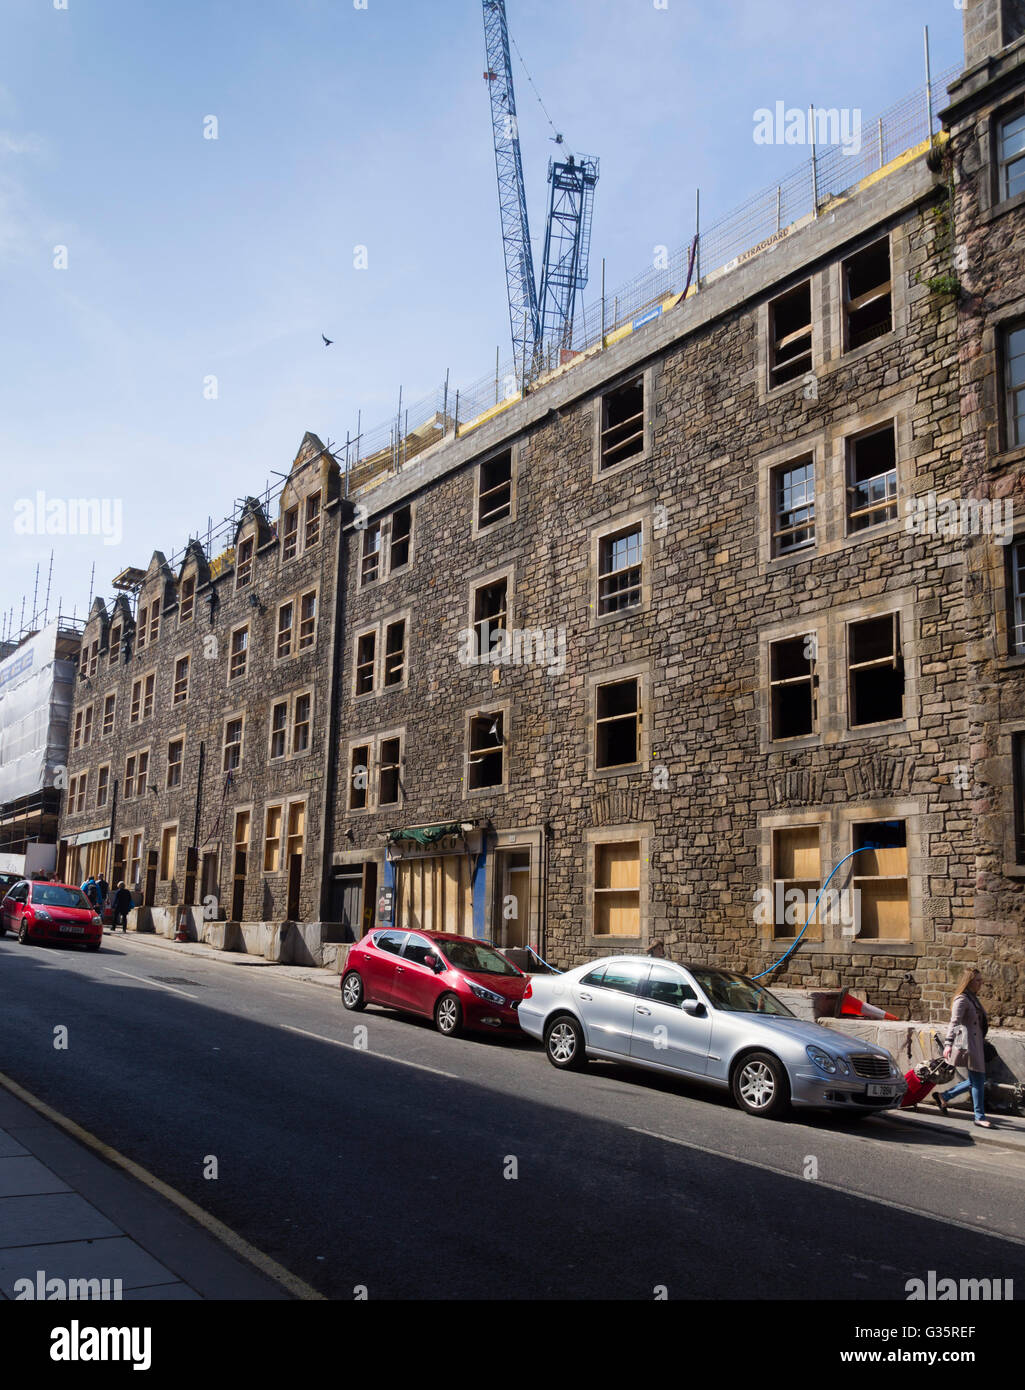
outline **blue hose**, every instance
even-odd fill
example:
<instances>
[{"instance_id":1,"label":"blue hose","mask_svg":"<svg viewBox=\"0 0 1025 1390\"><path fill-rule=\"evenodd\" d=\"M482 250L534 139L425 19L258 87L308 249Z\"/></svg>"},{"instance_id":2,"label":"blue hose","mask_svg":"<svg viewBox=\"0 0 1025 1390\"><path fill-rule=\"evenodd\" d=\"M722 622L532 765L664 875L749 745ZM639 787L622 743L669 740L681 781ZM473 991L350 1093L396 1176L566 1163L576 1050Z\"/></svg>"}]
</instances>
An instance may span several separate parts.
<instances>
[{"instance_id":1,"label":"blue hose","mask_svg":"<svg viewBox=\"0 0 1025 1390\"><path fill-rule=\"evenodd\" d=\"M782 957L766 970L750 978L757 980L775 971L788 957L796 948L815 916L820 901L830 881L840 867L857 853L880 848L878 844L866 844L852 851L839 861L830 874L821 889L814 905L813 910L798 936Z\"/></svg>"}]
</instances>

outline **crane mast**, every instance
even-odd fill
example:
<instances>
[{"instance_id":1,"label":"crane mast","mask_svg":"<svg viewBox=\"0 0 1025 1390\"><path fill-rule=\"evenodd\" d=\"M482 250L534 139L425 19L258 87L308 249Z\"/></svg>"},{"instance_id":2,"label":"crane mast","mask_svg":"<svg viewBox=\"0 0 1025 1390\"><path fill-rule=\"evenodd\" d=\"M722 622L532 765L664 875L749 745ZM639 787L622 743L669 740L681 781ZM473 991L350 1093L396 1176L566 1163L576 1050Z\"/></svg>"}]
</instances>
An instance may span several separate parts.
<instances>
[{"instance_id":1,"label":"crane mast","mask_svg":"<svg viewBox=\"0 0 1025 1390\"><path fill-rule=\"evenodd\" d=\"M533 368L541 340L541 323L535 279L517 120L506 12L504 0L482 0L488 68L484 75L489 87L513 352L519 379L523 382Z\"/></svg>"}]
</instances>

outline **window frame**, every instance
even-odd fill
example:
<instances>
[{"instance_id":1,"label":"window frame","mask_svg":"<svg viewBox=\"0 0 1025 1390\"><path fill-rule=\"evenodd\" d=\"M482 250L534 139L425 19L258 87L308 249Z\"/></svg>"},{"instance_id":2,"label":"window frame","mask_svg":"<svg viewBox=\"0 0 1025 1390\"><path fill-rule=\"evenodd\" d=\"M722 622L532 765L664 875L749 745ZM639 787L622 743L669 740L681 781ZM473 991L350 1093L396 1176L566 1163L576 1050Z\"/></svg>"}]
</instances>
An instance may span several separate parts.
<instances>
[{"instance_id":1,"label":"window frame","mask_svg":"<svg viewBox=\"0 0 1025 1390\"><path fill-rule=\"evenodd\" d=\"M227 684L230 686L245 680L249 670L250 632L251 625L249 621L232 628L229 633L228 660L227 665ZM242 662L240 671L235 669L237 657L241 654L235 650L235 642L238 635L245 633L245 640L241 648Z\"/></svg>"},{"instance_id":2,"label":"window frame","mask_svg":"<svg viewBox=\"0 0 1025 1390\"><path fill-rule=\"evenodd\" d=\"M221 760L221 775L233 774L239 771L244 761L246 734L246 716L245 711L236 711L224 717L222 721ZM241 726L239 740L229 743L227 735L229 727L238 722ZM231 766L227 766L228 749L238 747L238 758Z\"/></svg>"},{"instance_id":3,"label":"window frame","mask_svg":"<svg viewBox=\"0 0 1025 1390\"><path fill-rule=\"evenodd\" d=\"M464 718L464 751L463 794L468 797L477 797L490 794L500 794L508 789L510 777L510 760L509 701L479 703L466 712ZM477 765L472 761L474 752L480 752L486 756L500 753L502 776L499 781L478 785L472 785L471 767ZM475 749L473 741L475 725L490 719L495 724L499 719L499 741L496 747Z\"/></svg>"},{"instance_id":4,"label":"window frame","mask_svg":"<svg viewBox=\"0 0 1025 1390\"><path fill-rule=\"evenodd\" d=\"M183 785L184 773L186 736L184 731L179 731L168 738L166 747L165 786L165 791L178 789ZM171 753L174 747L180 748L180 757L176 760L172 760ZM172 768L177 768L177 781L171 781Z\"/></svg>"}]
</instances>

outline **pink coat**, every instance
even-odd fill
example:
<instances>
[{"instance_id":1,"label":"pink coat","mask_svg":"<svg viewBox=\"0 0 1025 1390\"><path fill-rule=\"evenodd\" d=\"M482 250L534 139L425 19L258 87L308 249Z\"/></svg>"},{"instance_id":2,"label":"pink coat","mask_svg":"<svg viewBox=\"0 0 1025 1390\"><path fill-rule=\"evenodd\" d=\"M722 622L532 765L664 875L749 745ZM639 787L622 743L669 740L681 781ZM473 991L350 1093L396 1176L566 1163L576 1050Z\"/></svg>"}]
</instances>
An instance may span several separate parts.
<instances>
[{"instance_id":1,"label":"pink coat","mask_svg":"<svg viewBox=\"0 0 1025 1390\"><path fill-rule=\"evenodd\" d=\"M967 1044L969 1055L967 1066L970 1071L985 1072L984 1039L981 1006L977 1006L967 994L962 993L956 996L953 1002L951 1020L945 1040L948 1044L954 1042L954 1032L958 1025L963 1025L967 1032Z\"/></svg>"}]
</instances>

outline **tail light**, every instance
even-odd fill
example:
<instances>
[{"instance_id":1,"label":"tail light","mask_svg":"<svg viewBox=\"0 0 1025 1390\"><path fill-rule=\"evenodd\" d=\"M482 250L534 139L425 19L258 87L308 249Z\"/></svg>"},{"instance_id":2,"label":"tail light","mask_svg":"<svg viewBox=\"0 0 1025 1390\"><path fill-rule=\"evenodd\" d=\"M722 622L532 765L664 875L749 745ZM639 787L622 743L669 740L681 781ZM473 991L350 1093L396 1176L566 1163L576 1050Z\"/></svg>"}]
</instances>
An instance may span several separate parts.
<instances>
[{"instance_id":1,"label":"tail light","mask_svg":"<svg viewBox=\"0 0 1025 1390\"><path fill-rule=\"evenodd\" d=\"M523 993L522 998L527 999L532 997L532 983L529 977Z\"/></svg>"}]
</instances>

